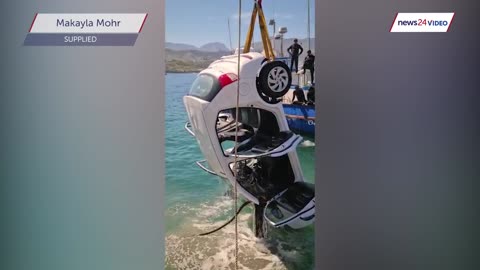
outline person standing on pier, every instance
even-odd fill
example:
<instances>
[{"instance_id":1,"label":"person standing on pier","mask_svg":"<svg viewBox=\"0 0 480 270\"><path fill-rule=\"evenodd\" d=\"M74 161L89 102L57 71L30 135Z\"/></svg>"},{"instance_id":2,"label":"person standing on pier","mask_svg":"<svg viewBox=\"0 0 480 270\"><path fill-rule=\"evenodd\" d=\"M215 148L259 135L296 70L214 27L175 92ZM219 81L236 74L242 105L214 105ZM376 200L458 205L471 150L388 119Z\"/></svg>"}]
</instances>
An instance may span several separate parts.
<instances>
[{"instance_id":1,"label":"person standing on pier","mask_svg":"<svg viewBox=\"0 0 480 270\"><path fill-rule=\"evenodd\" d=\"M291 63L290 68L292 72L293 70L293 66L295 63L295 71L298 72L298 59L299 55L303 53L303 49L301 45L299 44L298 43L298 38L297 40L295 37L294 42L287 50L287 51L291 56Z\"/></svg>"},{"instance_id":2,"label":"person standing on pier","mask_svg":"<svg viewBox=\"0 0 480 270\"><path fill-rule=\"evenodd\" d=\"M307 56L306 56L304 61L303 68L304 70L308 70L310 71L311 79L311 83L315 82L314 81L314 67L315 57L311 52L311 50L308 50L307 52Z\"/></svg>"}]
</instances>

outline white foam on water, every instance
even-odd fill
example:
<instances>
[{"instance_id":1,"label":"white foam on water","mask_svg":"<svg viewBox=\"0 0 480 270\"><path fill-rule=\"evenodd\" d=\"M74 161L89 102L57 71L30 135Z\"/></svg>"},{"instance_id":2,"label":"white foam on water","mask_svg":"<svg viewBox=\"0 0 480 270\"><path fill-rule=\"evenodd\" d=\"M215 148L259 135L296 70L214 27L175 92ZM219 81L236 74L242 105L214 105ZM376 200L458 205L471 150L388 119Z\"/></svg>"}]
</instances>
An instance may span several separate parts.
<instances>
[{"instance_id":1,"label":"white foam on water","mask_svg":"<svg viewBox=\"0 0 480 270\"><path fill-rule=\"evenodd\" d=\"M234 205L233 200L225 197L223 197L213 204L204 203L200 205L200 207L201 211L197 211L196 216L197 218L201 219L205 219L217 217L221 214L224 215L229 213L233 211ZM200 209L196 209L194 210L198 210Z\"/></svg>"},{"instance_id":2,"label":"white foam on water","mask_svg":"<svg viewBox=\"0 0 480 270\"><path fill-rule=\"evenodd\" d=\"M183 204L178 204L173 207L168 208L166 212L167 212L166 214L171 216L178 215L185 215L191 211L191 207L190 207L185 203L181 203Z\"/></svg>"},{"instance_id":3,"label":"white foam on water","mask_svg":"<svg viewBox=\"0 0 480 270\"><path fill-rule=\"evenodd\" d=\"M191 207L190 212L192 216L176 233L168 235L166 239L166 263L167 269L199 269L203 270L218 269L234 269L235 257L235 227L233 222L215 233L205 236L196 236L200 233L206 232L217 228L226 222L233 214L233 201L229 198L223 197L214 203L201 205L197 208ZM279 239L272 241L255 238L252 228L252 214L243 212L238 217L239 269L268 269L279 270L288 269L286 262L293 262L302 258L301 251L292 250L291 246ZM218 217L225 217L219 221ZM217 219L213 223L211 219Z\"/></svg>"},{"instance_id":4,"label":"white foam on water","mask_svg":"<svg viewBox=\"0 0 480 270\"><path fill-rule=\"evenodd\" d=\"M315 147L315 143L312 141L308 140L304 140L300 145L302 147Z\"/></svg>"}]
</instances>

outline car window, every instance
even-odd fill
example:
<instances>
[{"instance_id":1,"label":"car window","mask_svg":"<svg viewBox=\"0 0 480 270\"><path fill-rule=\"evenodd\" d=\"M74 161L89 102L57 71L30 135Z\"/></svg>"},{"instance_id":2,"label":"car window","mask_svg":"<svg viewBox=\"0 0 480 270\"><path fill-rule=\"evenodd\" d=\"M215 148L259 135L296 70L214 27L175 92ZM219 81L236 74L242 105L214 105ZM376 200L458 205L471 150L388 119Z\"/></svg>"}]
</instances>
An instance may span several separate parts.
<instances>
[{"instance_id":1,"label":"car window","mask_svg":"<svg viewBox=\"0 0 480 270\"><path fill-rule=\"evenodd\" d=\"M217 79L213 76L206 74L200 74L196 79L192 85L189 94L207 101L211 101L213 99L220 89L220 86Z\"/></svg>"}]
</instances>

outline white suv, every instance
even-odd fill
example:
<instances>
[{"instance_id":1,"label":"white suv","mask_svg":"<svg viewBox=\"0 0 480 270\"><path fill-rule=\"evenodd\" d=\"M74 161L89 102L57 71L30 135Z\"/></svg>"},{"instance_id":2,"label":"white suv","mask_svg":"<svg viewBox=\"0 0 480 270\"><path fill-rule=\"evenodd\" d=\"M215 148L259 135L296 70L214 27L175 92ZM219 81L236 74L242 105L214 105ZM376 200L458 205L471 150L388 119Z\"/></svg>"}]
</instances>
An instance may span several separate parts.
<instances>
[{"instance_id":1,"label":"white suv","mask_svg":"<svg viewBox=\"0 0 480 270\"><path fill-rule=\"evenodd\" d=\"M291 73L287 65L279 61L268 61L262 54L253 52L240 55L240 76L237 75L238 55L226 56L214 62L206 69L199 73L184 101L189 120L185 127L197 140L201 150L206 159L197 163L201 168L210 173L227 179L233 186L237 180L238 191L247 199L257 204L265 205L264 218L275 227L289 226L293 228L300 228L312 223L314 219L314 185L305 182L297 154L295 150L303 138L289 130L282 106L279 102L284 94L288 92L292 81ZM234 151L237 126L237 173L235 178L234 167L235 156ZM237 102L237 88L240 81L238 119L235 121Z\"/></svg>"}]
</instances>

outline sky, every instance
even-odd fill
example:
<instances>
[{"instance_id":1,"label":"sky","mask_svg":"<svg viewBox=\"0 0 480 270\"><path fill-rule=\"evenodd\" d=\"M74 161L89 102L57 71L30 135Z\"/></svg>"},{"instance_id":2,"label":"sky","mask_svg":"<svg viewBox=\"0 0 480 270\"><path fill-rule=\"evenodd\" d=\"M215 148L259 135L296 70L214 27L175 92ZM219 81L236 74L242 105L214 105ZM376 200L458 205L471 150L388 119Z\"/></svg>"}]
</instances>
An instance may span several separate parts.
<instances>
[{"instance_id":1,"label":"sky","mask_svg":"<svg viewBox=\"0 0 480 270\"><path fill-rule=\"evenodd\" d=\"M210 42L221 42L230 48L230 42L228 22L230 21L230 30L231 34L232 48L238 47L238 40L239 0L166 0L166 42L183 43L200 46ZM274 18L276 22L276 30L283 26L289 28L284 38L306 38L308 33L307 28L308 22L307 18L308 14L308 0L263 0L263 8L268 25L270 19ZM254 0L242 0L241 27L241 43L243 47L253 7ZM315 30L314 28L315 0L310 0L310 29L311 37L314 37ZM261 41L259 32L258 19L257 17L255 28L254 42ZM268 26L269 35L272 36L272 26Z\"/></svg>"}]
</instances>

